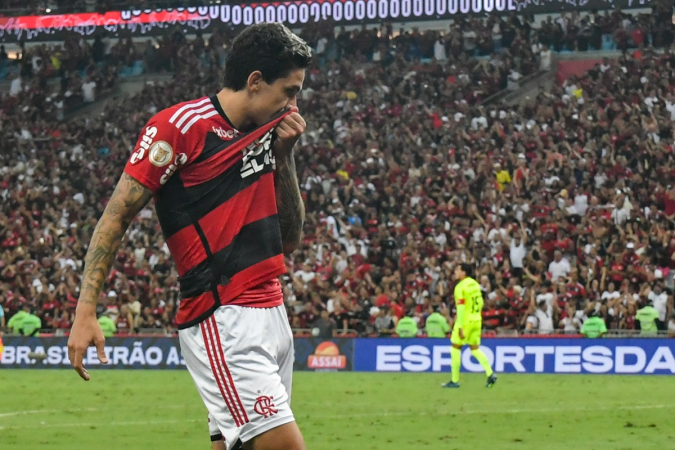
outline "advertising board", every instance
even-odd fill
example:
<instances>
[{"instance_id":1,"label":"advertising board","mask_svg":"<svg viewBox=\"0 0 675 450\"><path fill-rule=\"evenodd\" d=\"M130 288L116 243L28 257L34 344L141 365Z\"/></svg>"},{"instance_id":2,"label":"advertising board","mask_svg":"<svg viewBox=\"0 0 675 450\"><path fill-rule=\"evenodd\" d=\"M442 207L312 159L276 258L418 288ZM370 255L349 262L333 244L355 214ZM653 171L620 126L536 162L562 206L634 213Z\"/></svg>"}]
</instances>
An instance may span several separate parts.
<instances>
[{"instance_id":1,"label":"advertising board","mask_svg":"<svg viewBox=\"0 0 675 450\"><path fill-rule=\"evenodd\" d=\"M595 374L675 374L675 339L554 339L529 338L500 339L483 339L481 347L495 371L500 373ZM446 339L356 339L354 353L354 371L373 372L450 372L450 343ZM464 347L462 354L462 370L468 372L483 372L482 366L471 356L469 347Z\"/></svg>"},{"instance_id":2,"label":"advertising board","mask_svg":"<svg viewBox=\"0 0 675 450\"><path fill-rule=\"evenodd\" d=\"M305 0L289 2L256 2L241 4L224 4L183 8L113 11L102 13L86 13L9 17L0 17L0 41L8 42L53 39L63 38L65 34L74 32L82 36L90 36L100 30L111 36L139 36L160 34L176 27L183 33L199 31L208 33L221 26L246 26L262 22L282 22L292 27L312 23L327 22L337 25L351 25L365 23L378 23L383 21L402 22L451 19L459 17L494 13L501 14L549 14L567 11L584 11L620 8L625 9L650 7L654 0Z\"/></svg>"},{"instance_id":3,"label":"advertising board","mask_svg":"<svg viewBox=\"0 0 675 450\"><path fill-rule=\"evenodd\" d=\"M675 375L675 339L596 339L495 338L483 340L481 347L497 373L559 374L602 374ZM448 339L338 338L327 340L315 338L295 338L295 371L418 372L449 372L451 363ZM94 347L89 348L84 362L87 367L110 369L185 369L185 363L181 357L178 339L166 337L136 338L107 338L105 350L110 364L100 365ZM70 368L66 338L48 337L5 337L0 368ZM462 352L462 370L466 372L482 372L482 368L472 356L468 347ZM46 357L36 359L41 353Z\"/></svg>"}]
</instances>

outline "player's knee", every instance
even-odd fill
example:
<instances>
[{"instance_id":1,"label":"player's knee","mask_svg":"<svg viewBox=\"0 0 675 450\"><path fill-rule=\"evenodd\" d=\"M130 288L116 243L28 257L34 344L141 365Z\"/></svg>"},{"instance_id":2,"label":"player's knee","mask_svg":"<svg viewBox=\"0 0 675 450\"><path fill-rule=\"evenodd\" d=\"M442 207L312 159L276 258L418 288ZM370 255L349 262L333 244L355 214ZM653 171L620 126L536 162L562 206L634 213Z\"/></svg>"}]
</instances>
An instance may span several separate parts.
<instances>
[{"instance_id":1,"label":"player's knee","mask_svg":"<svg viewBox=\"0 0 675 450\"><path fill-rule=\"evenodd\" d=\"M301 433L295 421L275 428L264 433L247 442L243 446L244 450L307 450Z\"/></svg>"}]
</instances>

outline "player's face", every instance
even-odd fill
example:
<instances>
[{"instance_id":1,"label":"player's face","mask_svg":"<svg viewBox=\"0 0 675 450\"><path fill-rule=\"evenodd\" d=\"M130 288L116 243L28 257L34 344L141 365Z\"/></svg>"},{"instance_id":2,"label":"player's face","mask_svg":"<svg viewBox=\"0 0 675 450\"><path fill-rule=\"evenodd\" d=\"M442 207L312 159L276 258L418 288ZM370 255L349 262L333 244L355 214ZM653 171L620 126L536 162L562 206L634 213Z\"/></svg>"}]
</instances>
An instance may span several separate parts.
<instances>
[{"instance_id":1,"label":"player's face","mask_svg":"<svg viewBox=\"0 0 675 450\"><path fill-rule=\"evenodd\" d=\"M294 69L287 77L278 79L271 84L267 84L264 80L260 80L252 97L250 108L252 121L258 126L265 124L271 120L285 109L293 106L297 106L297 95L302 88L305 76L305 69Z\"/></svg>"},{"instance_id":2,"label":"player's face","mask_svg":"<svg viewBox=\"0 0 675 450\"><path fill-rule=\"evenodd\" d=\"M461 268L461 266L456 266L454 272L454 276L455 280L460 281L465 277L465 273L464 272Z\"/></svg>"}]
</instances>

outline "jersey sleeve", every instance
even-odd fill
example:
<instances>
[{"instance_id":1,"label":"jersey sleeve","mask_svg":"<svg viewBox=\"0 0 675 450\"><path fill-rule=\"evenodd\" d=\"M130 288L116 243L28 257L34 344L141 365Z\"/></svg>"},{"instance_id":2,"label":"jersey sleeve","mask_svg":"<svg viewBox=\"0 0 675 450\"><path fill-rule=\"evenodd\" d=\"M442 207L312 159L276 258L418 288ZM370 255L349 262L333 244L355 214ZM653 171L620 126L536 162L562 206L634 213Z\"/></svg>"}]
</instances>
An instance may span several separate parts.
<instances>
[{"instance_id":1,"label":"jersey sleeve","mask_svg":"<svg viewBox=\"0 0 675 450\"><path fill-rule=\"evenodd\" d=\"M461 287L461 283L458 283L455 287L454 291L454 295L456 306L463 305L465 305L466 300L463 295L463 291Z\"/></svg>"},{"instance_id":2,"label":"jersey sleeve","mask_svg":"<svg viewBox=\"0 0 675 450\"><path fill-rule=\"evenodd\" d=\"M156 194L173 175L195 157L196 147L189 136L183 134L171 121L172 108L160 112L151 119L141 131L139 138L125 167L124 172L131 176Z\"/></svg>"},{"instance_id":3,"label":"jersey sleeve","mask_svg":"<svg viewBox=\"0 0 675 450\"><path fill-rule=\"evenodd\" d=\"M450 330L450 327L447 321L444 317L444 321L440 322L442 330L446 335Z\"/></svg>"},{"instance_id":4,"label":"jersey sleeve","mask_svg":"<svg viewBox=\"0 0 675 450\"><path fill-rule=\"evenodd\" d=\"M455 299L457 314L457 318L456 322L460 328L464 327L465 314L466 306L467 299L464 293L463 285L464 284L460 282L455 288Z\"/></svg>"}]
</instances>

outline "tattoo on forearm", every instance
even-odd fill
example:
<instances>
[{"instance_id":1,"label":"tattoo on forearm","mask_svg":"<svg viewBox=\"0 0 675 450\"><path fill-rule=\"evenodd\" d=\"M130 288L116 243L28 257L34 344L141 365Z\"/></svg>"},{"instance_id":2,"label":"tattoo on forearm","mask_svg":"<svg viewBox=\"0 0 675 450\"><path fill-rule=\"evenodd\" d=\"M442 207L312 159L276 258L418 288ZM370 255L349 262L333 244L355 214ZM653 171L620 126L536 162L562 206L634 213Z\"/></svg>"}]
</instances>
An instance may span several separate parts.
<instances>
[{"instance_id":1,"label":"tattoo on forearm","mask_svg":"<svg viewBox=\"0 0 675 450\"><path fill-rule=\"evenodd\" d=\"M133 218L152 197L152 192L143 186L130 176L125 173L118 184L107 206L94 231L85 260L85 265L80 296L80 302L87 304L96 304L108 274L117 254L122 239Z\"/></svg>"},{"instance_id":2,"label":"tattoo on forearm","mask_svg":"<svg viewBox=\"0 0 675 450\"><path fill-rule=\"evenodd\" d=\"M277 159L277 166L275 180L276 195L279 221L280 225L283 246L289 245L297 246L301 240L303 223L305 219L305 210L297 178L295 162L292 154L283 160Z\"/></svg>"}]
</instances>

